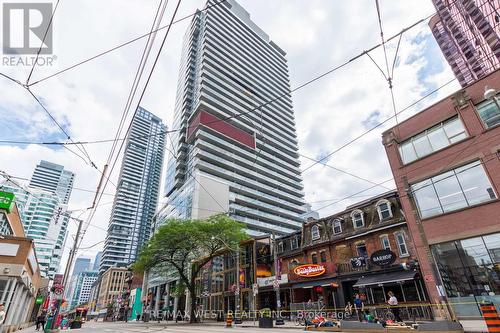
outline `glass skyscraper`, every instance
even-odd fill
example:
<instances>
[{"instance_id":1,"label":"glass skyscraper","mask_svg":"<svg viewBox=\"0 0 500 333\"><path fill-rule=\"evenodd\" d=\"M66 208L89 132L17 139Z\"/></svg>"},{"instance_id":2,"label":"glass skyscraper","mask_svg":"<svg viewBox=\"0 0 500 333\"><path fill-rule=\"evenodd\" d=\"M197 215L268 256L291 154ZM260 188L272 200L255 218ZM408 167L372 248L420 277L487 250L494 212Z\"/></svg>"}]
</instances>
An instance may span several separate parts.
<instances>
[{"instance_id":1,"label":"glass skyscraper","mask_svg":"<svg viewBox=\"0 0 500 333\"><path fill-rule=\"evenodd\" d=\"M67 204L69 200L73 186L75 174L71 171L65 170L63 166L57 164L42 160L36 167L30 181L29 186L43 189L56 194L60 197L62 203Z\"/></svg>"},{"instance_id":2,"label":"glass skyscraper","mask_svg":"<svg viewBox=\"0 0 500 333\"><path fill-rule=\"evenodd\" d=\"M432 0L437 10L437 14L431 18L429 25L436 40L459 82L464 87L500 68L500 0Z\"/></svg>"},{"instance_id":3,"label":"glass skyscraper","mask_svg":"<svg viewBox=\"0 0 500 333\"><path fill-rule=\"evenodd\" d=\"M163 211L166 217L187 218L203 218L220 212L227 213L235 219L245 223L248 233L254 235L269 233L286 234L301 228L304 210L304 197L298 150L295 119L292 104L286 54L250 18L249 13L233 0L219 3L209 0L207 10L197 12L188 28L184 38L178 84L173 126L180 130L172 135L172 153L169 159L166 180L167 209Z\"/></svg>"},{"instance_id":4,"label":"glass skyscraper","mask_svg":"<svg viewBox=\"0 0 500 333\"><path fill-rule=\"evenodd\" d=\"M164 155L165 135L166 128L161 119L140 107L132 121L131 129L125 145L125 149L109 226L99 269L101 274L111 266L124 266L134 261L141 247L150 236L151 222L156 210Z\"/></svg>"},{"instance_id":5,"label":"glass skyscraper","mask_svg":"<svg viewBox=\"0 0 500 333\"><path fill-rule=\"evenodd\" d=\"M42 189L30 187L23 189L16 185L7 182L2 185L4 190L15 194L15 198L23 224L26 236L33 239L35 243L35 251L40 267L42 277L46 277L52 279L59 268L60 263L66 238L69 219L66 214L66 205L62 203L60 197L54 193Z\"/></svg>"}]
</instances>

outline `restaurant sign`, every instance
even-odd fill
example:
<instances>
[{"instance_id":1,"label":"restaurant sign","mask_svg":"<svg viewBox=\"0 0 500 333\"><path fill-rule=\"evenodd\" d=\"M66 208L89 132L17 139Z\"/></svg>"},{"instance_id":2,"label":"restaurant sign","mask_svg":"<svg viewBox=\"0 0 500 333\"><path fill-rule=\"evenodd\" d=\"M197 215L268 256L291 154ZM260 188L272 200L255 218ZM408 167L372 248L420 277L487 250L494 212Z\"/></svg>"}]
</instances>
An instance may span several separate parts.
<instances>
[{"instance_id":1,"label":"restaurant sign","mask_svg":"<svg viewBox=\"0 0 500 333\"><path fill-rule=\"evenodd\" d=\"M260 287L273 286L275 283L275 281L280 281L277 283L281 284L285 284L288 283L288 274L281 274L281 275L280 279L276 280L276 276L273 275L273 276L261 278L257 278L257 283L258 287Z\"/></svg>"},{"instance_id":2,"label":"restaurant sign","mask_svg":"<svg viewBox=\"0 0 500 333\"><path fill-rule=\"evenodd\" d=\"M13 207L14 201L14 194L10 192L8 192L0 191L0 209L4 209L5 210L9 213L11 212Z\"/></svg>"},{"instance_id":3,"label":"restaurant sign","mask_svg":"<svg viewBox=\"0 0 500 333\"><path fill-rule=\"evenodd\" d=\"M325 266L316 264L304 264L306 265L301 265L294 268L293 272L298 276L303 277L308 277L306 278L320 276L326 272L326 270Z\"/></svg>"},{"instance_id":4,"label":"restaurant sign","mask_svg":"<svg viewBox=\"0 0 500 333\"><path fill-rule=\"evenodd\" d=\"M382 249L384 250L379 250L373 253L370 258L370 261L374 264L378 266L386 266L390 265L394 263L396 259L396 254L393 252L387 249Z\"/></svg>"}]
</instances>

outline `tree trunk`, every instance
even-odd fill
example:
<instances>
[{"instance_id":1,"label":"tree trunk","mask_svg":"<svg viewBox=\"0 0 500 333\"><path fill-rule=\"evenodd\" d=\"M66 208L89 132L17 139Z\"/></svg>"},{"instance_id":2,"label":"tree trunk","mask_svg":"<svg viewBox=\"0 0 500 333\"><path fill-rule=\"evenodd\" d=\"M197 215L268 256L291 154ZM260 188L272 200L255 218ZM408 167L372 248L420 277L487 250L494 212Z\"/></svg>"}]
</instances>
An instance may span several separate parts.
<instances>
[{"instance_id":1,"label":"tree trunk","mask_svg":"<svg viewBox=\"0 0 500 333\"><path fill-rule=\"evenodd\" d=\"M191 285L192 287L193 288L188 288L190 293L191 299L190 319L190 323L197 323L199 322L199 318L196 316L198 315L196 307L196 297L194 285L194 280Z\"/></svg>"}]
</instances>

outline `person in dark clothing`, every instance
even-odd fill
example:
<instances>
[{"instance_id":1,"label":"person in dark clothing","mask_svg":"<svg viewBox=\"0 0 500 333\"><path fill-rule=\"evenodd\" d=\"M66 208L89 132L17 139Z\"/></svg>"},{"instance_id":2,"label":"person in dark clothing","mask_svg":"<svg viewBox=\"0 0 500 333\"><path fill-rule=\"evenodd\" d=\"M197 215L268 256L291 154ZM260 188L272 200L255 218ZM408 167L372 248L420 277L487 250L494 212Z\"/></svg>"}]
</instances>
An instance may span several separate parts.
<instances>
[{"instance_id":1,"label":"person in dark clothing","mask_svg":"<svg viewBox=\"0 0 500 333\"><path fill-rule=\"evenodd\" d=\"M402 320L400 316L400 313L398 305L398 301L396 297L392 291L389 291L388 294L389 299L387 303L391 306L391 310L394 316L394 321L397 322L402 322Z\"/></svg>"},{"instance_id":2,"label":"person in dark clothing","mask_svg":"<svg viewBox=\"0 0 500 333\"><path fill-rule=\"evenodd\" d=\"M363 316L362 314L364 310L364 304L362 300L361 299L359 294L355 294L354 305L355 310L359 321L362 322L363 318Z\"/></svg>"},{"instance_id":3,"label":"person in dark clothing","mask_svg":"<svg viewBox=\"0 0 500 333\"><path fill-rule=\"evenodd\" d=\"M43 332L46 320L46 315L43 311L37 318L36 323L36 331L39 331L40 327L41 328Z\"/></svg>"}]
</instances>

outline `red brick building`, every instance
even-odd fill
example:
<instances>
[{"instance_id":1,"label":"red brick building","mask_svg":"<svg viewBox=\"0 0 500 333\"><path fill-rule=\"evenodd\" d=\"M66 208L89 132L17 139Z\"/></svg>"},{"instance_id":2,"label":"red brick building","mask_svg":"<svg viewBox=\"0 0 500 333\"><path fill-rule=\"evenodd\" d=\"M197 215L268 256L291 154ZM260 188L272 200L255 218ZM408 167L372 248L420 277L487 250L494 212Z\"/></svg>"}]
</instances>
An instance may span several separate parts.
<instances>
[{"instance_id":1,"label":"red brick building","mask_svg":"<svg viewBox=\"0 0 500 333\"><path fill-rule=\"evenodd\" d=\"M500 89L500 70L493 73L433 105L383 133L383 140L410 231L413 236L426 286L432 300L447 300L453 303L453 312L460 318L481 316L477 303L487 299L500 307L500 203L498 199L500 187L500 99L491 88ZM491 90L485 94L486 87Z\"/></svg>"},{"instance_id":2,"label":"red brick building","mask_svg":"<svg viewBox=\"0 0 500 333\"><path fill-rule=\"evenodd\" d=\"M282 259L282 272L288 275L288 285L282 291L286 293L281 297L290 300L292 310L301 309L310 300L317 307L344 309L347 302L353 302L355 294L361 294L365 304L374 307L385 308L388 291L393 291L401 304L422 304L414 307L421 318L429 318L428 299L416 260L416 254L396 192L391 191L350 206L343 211L328 217L306 223L302 232L277 239L278 256ZM296 267L315 269L311 275L305 274ZM386 258L388 262L382 263L376 259ZM317 266L321 267L322 272L317 276ZM297 246L295 239L301 239L301 245Z\"/></svg>"}]
</instances>

